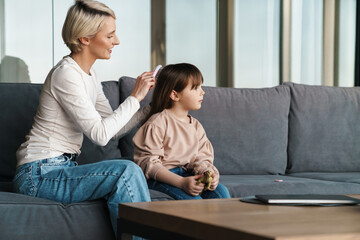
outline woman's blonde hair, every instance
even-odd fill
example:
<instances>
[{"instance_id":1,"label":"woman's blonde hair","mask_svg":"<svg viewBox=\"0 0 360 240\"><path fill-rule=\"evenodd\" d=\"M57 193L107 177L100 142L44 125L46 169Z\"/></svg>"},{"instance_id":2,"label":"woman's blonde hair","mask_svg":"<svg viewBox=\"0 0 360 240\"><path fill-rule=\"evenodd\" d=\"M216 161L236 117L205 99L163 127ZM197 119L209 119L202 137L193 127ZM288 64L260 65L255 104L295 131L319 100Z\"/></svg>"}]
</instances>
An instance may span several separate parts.
<instances>
[{"instance_id":1,"label":"woman's blonde hair","mask_svg":"<svg viewBox=\"0 0 360 240\"><path fill-rule=\"evenodd\" d=\"M105 18L110 16L116 19L114 12L109 7L102 3L96 1L86 0L76 0L75 4L69 9L63 26L62 33L62 37L65 43L70 50L74 53L80 52L82 49L82 45L79 39L81 37L93 38L101 29L103 25Z\"/></svg>"}]
</instances>

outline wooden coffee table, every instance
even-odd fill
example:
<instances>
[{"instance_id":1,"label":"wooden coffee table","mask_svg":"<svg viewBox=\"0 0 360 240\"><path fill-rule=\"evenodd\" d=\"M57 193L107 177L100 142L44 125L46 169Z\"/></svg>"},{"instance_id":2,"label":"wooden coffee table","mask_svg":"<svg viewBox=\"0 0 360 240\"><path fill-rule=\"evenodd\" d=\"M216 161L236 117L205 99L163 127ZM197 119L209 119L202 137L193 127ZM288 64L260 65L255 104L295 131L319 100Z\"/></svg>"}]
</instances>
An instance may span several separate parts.
<instances>
[{"instance_id":1,"label":"wooden coffee table","mask_svg":"<svg viewBox=\"0 0 360 240\"><path fill-rule=\"evenodd\" d=\"M279 206L244 203L235 197L231 199L193 200L177 201L164 201L144 203L123 203L119 205L118 239L121 239L123 233L133 234L151 239L202 239L206 240L217 239L273 239L282 240L289 239L293 240L306 239L336 240L341 239L360 239L360 205L330 207L300 206ZM360 195L350 195L359 199Z\"/></svg>"}]
</instances>

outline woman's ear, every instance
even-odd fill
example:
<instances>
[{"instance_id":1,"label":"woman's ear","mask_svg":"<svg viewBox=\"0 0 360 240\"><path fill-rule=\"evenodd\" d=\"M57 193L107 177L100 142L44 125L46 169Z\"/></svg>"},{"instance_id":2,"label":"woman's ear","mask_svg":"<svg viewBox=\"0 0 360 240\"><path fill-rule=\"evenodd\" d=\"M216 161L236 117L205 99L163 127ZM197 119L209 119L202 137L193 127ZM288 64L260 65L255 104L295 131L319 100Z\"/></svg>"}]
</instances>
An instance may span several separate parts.
<instances>
[{"instance_id":1,"label":"woman's ear","mask_svg":"<svg viewBox=\"0 0 360 240\"><path fill-rule=\"evenodd\" d=\"M79 40L81 44L88 46L90 43L90 38L84 37L80 37Z\"/></svg>"},{"instance_id":2,"label":"woman's ear","mask_svg":"<svg viewBox=\"0 0 360 240\"><path fill-rule=\"evenodd\" d=\"M173 101L177 102L175 101L179 101L179 97L177 92L174 90L173 89L170 95L170 97Z\"/></svg>"}]
</instances>

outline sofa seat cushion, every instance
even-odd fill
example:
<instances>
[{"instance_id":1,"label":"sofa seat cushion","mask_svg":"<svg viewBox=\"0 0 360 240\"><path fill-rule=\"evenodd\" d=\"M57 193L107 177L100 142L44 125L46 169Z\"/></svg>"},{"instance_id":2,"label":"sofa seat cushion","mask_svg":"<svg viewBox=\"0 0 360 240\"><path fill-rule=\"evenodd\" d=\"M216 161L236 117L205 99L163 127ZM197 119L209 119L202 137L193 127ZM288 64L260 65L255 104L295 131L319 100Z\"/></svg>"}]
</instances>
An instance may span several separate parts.
<instances>
[{"instance_id":1,"label":"sofa seat cushion","mask_svg":"<svg viewBox=\"0 0 360 240\"><path fill-rule=\"evenodd\" d=\"M353 172L360 171L360 149L358 145L360 141L360 88L355 87L351 88L342 87L312 86L300 84L287 83L291 90L291 102L289 118L289 140L288 149L289 159L288 172L292 173L299 172Z\"/></svg>"},{"instance_id":2,"label":"sofa seat cushion","mask_svg":"<svg viewBox=\"0 0 360 240\"><path fill-rule=\"evenodd\" d=\"M2 238L7 239L44 239L44 235L46 239L105 239L114 240L115 236L111 224L106 204L106 202L102 200L78 203L66 205L45 199L31 197L24 195L6 192L0 192L0 230Z\"/></svg>"},{"instance_id":3,"label":"sofa seat cushion","mask_svg":"<svg viewBox=\"0 0 360 240\"><path fill-rule=\"evenodd\" d=\"M166 194L155 190L151 190L151 188L149 191L152 201L157 201L170 200L174 200L173 198ZM0 192L13 192L13 185L11 181L0 181Z\"/></svg>"},{"instance_id":4,"label":"sofa seat cushion","mask_svg":"<svg viewBox=\"0 0 360 240\"><path fill-rule=\"evenodd\" d=\"M2 238L15 240L20 239L43 239L45 235L47 239L92 239L96 240L100 239L104 240L109 239L114 240L115 236L111 224L106 203L103 199L70 204L66 205L53 201L10 192L4 192L0 191L0 231ZM158 191L150 190L152 201L173 200L171 197Z\"/></svg>"},{"instance_id":5,"label":"sofa seat cushion","mask_svg":"<svg viewBox=\"0 0 360 240\"><path fill-rule=\"evenodd\" d=\"M290 103L290 89L286 86L279 86L274 88L252 89L218 88L212 87L203 87L205 94L201 110L189 112L201 122L214 148L215 156L215 165L219 170L221 174L281 174L285 173L287 158L288 118ZM120 78L120 96L122 102L130 94L135 84L135 79L125 77ZM132 133L120 140L121 152L131 157L133 156L132 138L135 130ZM142 105L149 104L151 92L143 102L142 100Z\"/></svg>"},{"instance_id":6,"label":"sofa seat cushion","mask_svg":"<svg viewBox=\"0 0 360 240\"><path fill-rule=\"evenodd\" d=\"M289 176L314 179L331 181L340 182L355 183L360 184L360 172L342 172L336 173L316 172L304 172L302 173L295 173L289 174Z\"/></svg>"},{"instance_id":7,"label":"sofa seat cushion","mask_svg":"<svg viewBox=\"0 0 360 240\"><path fill-rule=\"evenodd\" d=\"M162 201L171 200L175 200L175 199L164 193L154 190L150 189L149 192L150 193L151 201Z\"/></svg>"},{"instance_id":8,"label":"sofa seat cushion","mask_svg":"<svg viewBox=\"0 0 360 240\"><path fill-rule=\"evenodd\" d=\"M347 182L335 182L308 178L278 175L223 175L219 178L221 183L228 187L231 197L237 197L252 196L258 194L360 194L360 184ZM278 182L277 180L283 180L282 182Z\"/></svg>"}]
</instances>

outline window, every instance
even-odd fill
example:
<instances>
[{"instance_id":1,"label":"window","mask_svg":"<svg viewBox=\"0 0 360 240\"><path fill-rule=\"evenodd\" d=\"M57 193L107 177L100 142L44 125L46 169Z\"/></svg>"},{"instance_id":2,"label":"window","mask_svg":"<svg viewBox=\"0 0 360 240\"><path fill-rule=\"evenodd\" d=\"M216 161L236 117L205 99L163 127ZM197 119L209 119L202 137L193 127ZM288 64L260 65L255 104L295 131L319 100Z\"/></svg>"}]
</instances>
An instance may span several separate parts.
<instances>
[{"instance_id":1,"label":"window","mask_svg":"<svg viewBox=\"0 0 360 240\"><path fill-rule=\"evenodd\" d=\"M339 35L338 33L339 41L339 54L338 59L339 65L338 78L338 82L339 86L351 87L354 86L355 60L355 46L356 24L356 0L340 0L340 10Z\"/></svg>"},{"instance_id":2,"label":"window","mask_svg":"<svg viewBox=\"0 0 360 240\"><path fill-rule=\"evenodd\" d=\"M46 0L36 1L19 0L15 1L11 0L5 0L4 3L4 52L2 53L1 68L1 81L18 82L43 82L48 72L52 66L52 6L51 1ZM41 11L41 14L36 14L28 9L35 9Z\"/></svg>"},{"instance_id":3,"label":"window","mask_svg":"<svg viewBox=\"0 0 360 240\"><path fill-rule=\"evenodd\" d=\"M255 88L276 86L282 81L316 85L354 86L356 18L356 0L340 0L334 1L312 0L161 0L154 1L141 0L101 0L116 12L117 34L120 40L120 45L116 46L109 61L97 61L94 66L100 80L116 80L123 76L136 77L145 71L150 71L154 64L165 64L188 62L197 66L204 75L204 86L227 86ZM64 56L69 54L69 50L62 41L61 30L68 8L73 4L74 0L39 0L35 1L21 0L0 0L0 81L43 83L50 69ZM161 12L160 26L150 21L159 21L152 18ZM288 24L286 36L288 42L284 43L284 21ZM160 27L160 34L153 30L155 25ZM286 2L287 6L286 19L283 8ZM160 37L156 39L152 34Z\"/></svg>"},{"instance_id":4,"label":"window","mask_svg":"<svg viewBox=\"0 0 360 240\"><path fill-rule=\"evenodd\" d=\"M280 5L280 0L236 0L234 8L234 87L271 87L279 84L279 47Z\"/></svg>"},{"instance_id":5,"label":"window","mask_svg":"<svg viewBox=\"0 0 360 240\"><path fill-rule=\"evenodd\" d=\"M203 75L204 79L204 85L209 86L216 86L216 0L168 0L166 3L166 60L167 64L186 62L193 64L199 68Z\"/></svg>"},{"instance_id":6,"label":"window","mask_svg":"<svg viewBox=\"0 0 360 240\"><path fill-rule=\"evenodd\" d=\"M58 62L63 56L68 55L70 51L63 42L61 35L62 26L65 19L68 8L73 4L74 0L55 0L51 1L47 0L30 1L24 0L4 0L4 34L0 35L4 38L5 46L2 53L1 68L1 77L0 81L43 83L52 66ZM101 61L97 61L94 67L100 80L104 81L109 80L116 80L125 75L135 77L146 71L150 71L150 2L146 0L135 0L127 1L107 0L109 1L102 1L115 11L117 18L117 34L121 43L113 51L112 58L109 62ZM29 9L34 9L34 11L29 11Z\"/></svg>"},{"instance_id":7,"label":"window","mask_svg":"<svg viewBox=\"0 0 360 240\"><path fill-rule=\"evenodd\" d=\"M323 45L323 1L303 0L293 1L292 0L291 13L291 82L307 84L320 85L322 84L322 67Z\"/></svg>"}]
</instances>

